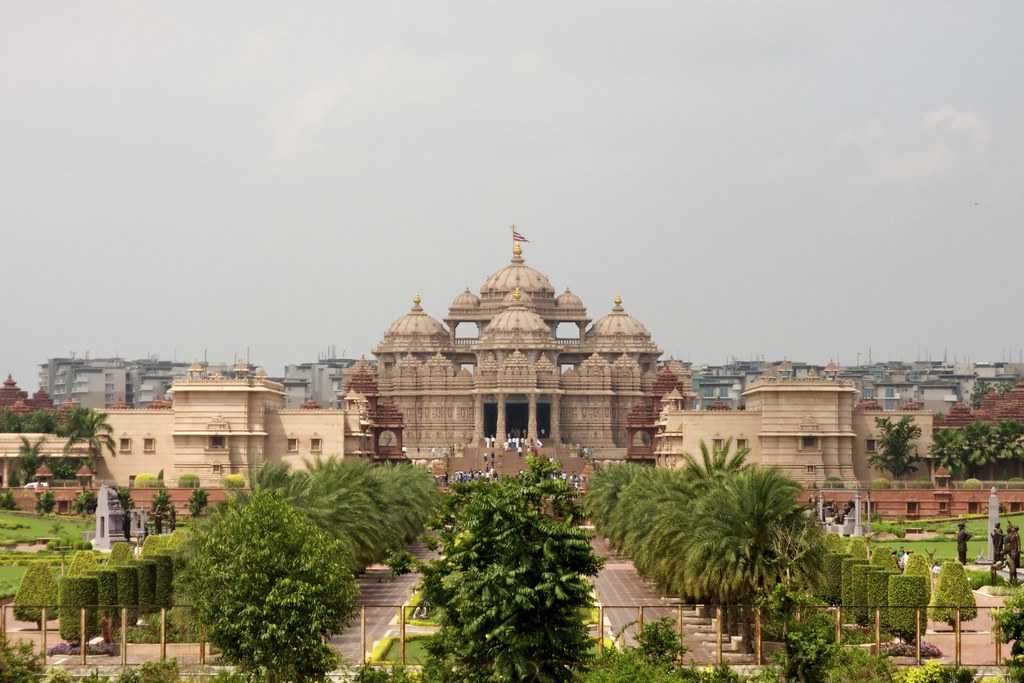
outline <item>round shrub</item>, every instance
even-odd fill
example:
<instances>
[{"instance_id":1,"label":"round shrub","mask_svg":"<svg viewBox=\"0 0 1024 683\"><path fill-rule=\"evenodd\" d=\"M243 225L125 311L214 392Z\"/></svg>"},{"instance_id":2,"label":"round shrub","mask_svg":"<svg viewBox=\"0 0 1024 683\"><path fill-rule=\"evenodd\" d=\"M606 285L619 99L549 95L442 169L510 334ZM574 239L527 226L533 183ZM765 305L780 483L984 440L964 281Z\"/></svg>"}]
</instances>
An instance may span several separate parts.
<instances>
[{"instance_id":1,"label":"round shrub","mask_svg":"<svg viewBox=\"0 0 1024 683\"><path fill-rule=\"evenodd\" d=\"M178 488L198 488L200 484L200 479L198 475L189 473L181 475L178 480Z\"/></svg>"},{"instance_id":2,"label":"round shrub","mask_svg":"<svg viewBox=\"0 0 1024 683\"><path fill-rule=\"evenodd\" d=\"M77 551L68 566L65 576L84 576L97 570L98 565L93 551Z\"/></svg>"},{"instance_id":3,"label":"round shrub","mask_svg":"<svg viewBox=\"0 0 1024 683\"><path fill-rule=\"evenodd\" d=\"M16 618L22 621L35 622L39 627L41 619L41 608L45 606L49 615L55 615L58 602L58 585L56 577L47 564L37 563L30 566L22 579L14 600L14 613Z\"/></svg>"},{"instance_id":4,"label":"round shrub","mask_svg":"<svg viewBox=\"0 0 1024 683\"><path fill-rule=\"evenodd\" d=\"M151 559L156 565L154 600L157 607L172 607L173 570L173 562L171 557L166 554L156 554Z\"/></svg>"},{"instance_id":5,"label":"round shrub","mask_svg":"<svg viewBox=\"0 0 1024 683\"><path fill-rule=\"evenodd\" d=\"M889 622L888 607L888 578L897 573L884 569L874 567L867 575L866 601L868 609L868 623L874 623L875 610L878 609L882 627L888 627Z\"/></svg>"},{"instance_id":6,"label":"round shrub","mask_svg":"<svg viewBox=\"0 0 1024 683\"><path fill-rule=\"evenodd\" d=\"M825 554L823 559L824 575L824 580L822 584L819 597L833 605L841 603L842 595L842 561L849 556L832 552Z\"/></svg>"},{"instance_id":7,"label":"round shrub","mask_svg":"<svg viewBox=\"0 0 1024 683\"><path fill-rule=\"evenodd\" d=\"M854 601L853 590L853 567L861 565L868 565L867 560L847 557L841 561L842 570L841 587L841 597L845 618L852 622L855 617L853 610Z\"/></svg>"},{"instance_id":8,"label":"round shrub","mask_svg":"<svg viewBox=\"0 0 1024 683\"><path fill-rule=\"evenodd\" d=\"M907 560L903 573L906 576L917 576L923 578L925 582L925 605L929 603L931 596L932 570L931 564L927 556L921 553L912 553Z\"/></svg>"},{"instance_id":9,"label":"round shrub","mask_svg":"<svg viewBox=\"0 0 1024 683\"><path fill-rule=\"evenodd\" d=\"M977 615L976 603L963 567L957 562L953 560L946 560L941 566L938 581L929 604L929 614L931 619L944 622L951 626L955 624L956 607L960 606L961 623L974 619Z\"/></svg>"},{"instance_id":10,"label":"round shrub","mask_svg":"<svg viewBox=\"0 0 1024 683\"><path fill-rule=\"evenodd\" d=\"M133 554L131 546L126 542L115 542L112 546L109 561L110 566L121 566L125 565L133 559Z\"/></svg>"},{"instance_id":11,"label":"round shrub","mask_svg":"<svg viewBox=\"0 0 1024 683\"><path fill-rule=\"evenodd\" d=\"M130 565L122 565L116 567L115 571L117 576L117 593L119 605L128 608L128 620L131 625L138 620L139 587L138 568Z\"/></svg>"},{"instance_id":12,"label":"round shrub","mask_svg":"<svg viewBox=\"0 0 1024 683\"><path fill-rule=\"evenodd\" d=\"M155 600L156 578L156 563L148 559L136 561L135 566L137 570L138 584L138 602L141 613L148 613L153 611L156 604Z\"/></svg>"},{"instance_id":13,"label":"round shrub","mask_svg":"<svg viewBox=\"0 0 1024 683\"><path fill-rule=\"evenodd\" d=\"M922 635L927 627L927 611L928 599L927 580L920 575L890 575L888 581L889 627L905 640L914 638L916 634L916 608L922 608L921 615L921 623Z\"/></svg>"},{"instance_id":14,"label":"round shrub","mask_svg":"<svg viewBox=\"0 0 1024 683\"><path fill-rule=\"evenodd\" d=\"M884 569L895 572L899 571L898 563L891 550L883 546L875 548L872 554L871 561L872 566L878 567Z\"/></svg>"},{"instance_id":15,"label":"round shrub","mask_svg":"<svg viewBox=\"0 0 1024 683\"><path fill-rule=\"evenodd\" d=\"M223 488L231 490L239 490L245 487L246 483L245 477L241 474L228 474L222 478L222 484Z\"/></svg>"},{"instance_id":16,"label":"round shrub","mask_svg":"<svg viewBox=\"0 0 1024 683\"><path fill-rule=\"evenodd\" d=\"M143 559L148 559L164 550L167 537L163 535L148 535L143 543L141 555Z\"/></svg>"},{"instance_id":17,"label":"round shrub","mask_svg":"<svg viewBox=\"0 0 1024 683\"><path fill-rule=\"evenodd\" d=\"M159 488L163 486L163 481L156 476L150 473L141 473L136 475L133 484L134 488Z\"/></svg>"},{"instance_id":18,"label":"round shrub","mask_svg":"<svg viewBox=\"0 0 1024 683\"><path fill-rule=\"evenodd\" d=\"M868 560L868 549L866 539L862 537L852 537L849 542L848 552L851 558Z\"/></svg>"},{"instance_id":19,"label":"round shrub","mask_svg":"<svg viewBox=\"0 0 1024 683\"><path fill-rule=\"evenodd\" d=\"M883 478L876 478L871 481L870 486L871 490L885 490L891 488L891 483L889 479Z\"/></svg>"},{"instance_id":20,"label":"round shrub","mask_svg":"<svg viewBox=\"0 0 1024 683\"><path fill-rule=\"evenodd\" d=\"M852 613L853 618L858 624L865 625L868 623L867 588L867 578L869 573L877 569L866 563L853 566L851 583Z\"/></svg>"},{"instance_id":21,"label":"round shrub","mask_svg":"<svg viewBox=\"0 0 1024 683\"><path fill-rule=\"evenodd\" d=\"M847 554L847 542L841 535L832 533L827 533L824 538L823 544L827 552L838 554Z\"/></svg>"},{"instance_id":22,"label":"round shrub","mask_svg":"<svg viewBox=\"0 0 1024 683\"><path fill-rule=\"evenodd\" d=\"M189 530L185 528L179 528L169 534L163 545L163 549L168 552L176 550L185 544L190 539L191 535Z\"/></svg>"},{"instance_id":23,"label":"round shrub","mask_svg":"<svg viewBox=\"0 0 1024 683\"><path fill-rule=\"evenodd\" d=\"M90 639L99 633L96 605L98 600L98 583L96 578L91 576L64 576L59 583L59 629L60 635L64 640L74 643L79 642L81 634L80 629L80 611L82 607L91 608L86 610L86 639Z\"/></svg>"},{"instance_id":24,"label":"round shrub","mask_svg":"<svg viewBox=\"0 0 1024 683\"><path fill-rule=\"evenodd\" d=\"M117 573L115 569L103 568L93 574L97 580L97 605L99 606L98 615L100 619L110 618L112 626L117 626L119 622L117 583Z\"/></svg>"},{"instance_id":25,"label":"round shrub","mask_svg":"<svg viewBox=\"0 0 1024 683\"><path fill-rule=\"evenodd\" d=\"M963 489L968 490L982 490L983 486L982 482L975 478L969 478L963 482Z\"/></svg>"}]
</instances>

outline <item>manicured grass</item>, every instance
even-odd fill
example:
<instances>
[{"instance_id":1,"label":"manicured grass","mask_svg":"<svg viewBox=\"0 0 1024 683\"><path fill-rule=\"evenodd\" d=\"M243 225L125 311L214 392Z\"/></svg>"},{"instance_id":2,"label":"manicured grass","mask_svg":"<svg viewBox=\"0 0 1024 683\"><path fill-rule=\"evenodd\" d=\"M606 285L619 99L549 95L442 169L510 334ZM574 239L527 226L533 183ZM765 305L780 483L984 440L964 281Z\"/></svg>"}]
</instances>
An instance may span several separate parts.
<instances>
[{"instance_id":1,"label":"manicured grass","mask_svg":"<svg viewBox=\"0 0 1024 683\"><path fill-rule=\"evenodd\" d=\"M27 570L27 567L11 566L2 566L0 569L0 598L7 598L12 597L16 594L22 578Z\"/></svg>"},{"instance_id":2,"label":"manicured grass","mask_svg":"<svg viewBox=\"0 0 1024 683\"><path fill-rule=\"evenodd\" d=\"M28 542L40 538L50 538L59 537L64 543L82 541L82 531L94 528L95 521L88 518L75 518L52 516L45 516L7 511L1 511L0 516L0 543Z\"/></svg>"},{"instance_id":3,"label":"manicured grass","mask_svg":"<svg viewBox=\"0 0 1024 683\"><path fill-rule=\"evenodd\" d=\"M941 533L956 533L958 524L963 521L968 532L979 538L983 537L987 531L987 517L963 520L958 518L952 518L928 521L884 522L872 524L872 530L876 532L892 532L898 528L905 529L909 528L922 529L930 532ZM1010 520L1018 527L1024 526L1024 514L1015 514L1011 515L1001 515L1000 519L1004 532Z\"/></svg>"},{"instance_id":4,"label":"manicured grass","mask_svg":"<svg viewBox=\"0 0 1024 683\"><path fill-rule=\"evenodd\" d=\"M430 636L419 635L415 635L406 637L406 664L411 665L424 665L429 657L425 647L426 639ZM401 644L399 638L388 638L382 655L377 659L371 656L371 664L375 661L397 664L401 662Z\"/></svg>"},{"instance_id":5,"label":"manicured grass","mask_svg":"<svg viewBox=\"0 0 1024 683\"><path fill-rule=\"evenodd\" d=\"M886 547L895 550L902 549L909 552L920 553L926 556L929 551L934 553L935 560L939 562L944 560L957 558L956 544L955 540L941 539L922 541L909 541L897 539L890 541L869 541L870 548ZM968 542L967 558L970 563L980 554L987 551L987 541L982 538L981 540L972 540Z\"/></svg>"}]
</instances>

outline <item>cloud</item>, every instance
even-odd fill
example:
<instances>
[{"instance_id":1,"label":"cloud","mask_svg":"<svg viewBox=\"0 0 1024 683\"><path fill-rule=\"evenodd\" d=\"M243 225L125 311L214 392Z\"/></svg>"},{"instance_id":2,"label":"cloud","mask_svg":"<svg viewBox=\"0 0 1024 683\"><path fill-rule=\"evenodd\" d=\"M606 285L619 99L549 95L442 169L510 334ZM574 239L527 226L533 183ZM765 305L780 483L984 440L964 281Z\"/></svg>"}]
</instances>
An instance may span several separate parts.
<instances>
[{"instance_id":1,"label":"cloud","mask_svg":"<svg viewBox=\"0 0 1024 683\"><path fill-rule=\"evenodd\" d=\"M925 130L942 135L950 133L957 134L966 134L976 145L983 147L987 145L991 136L991 125L975 112L967 111L960 111L948 106L926 113L923 118L923 125Z\"/></svg>"}]
</instances>

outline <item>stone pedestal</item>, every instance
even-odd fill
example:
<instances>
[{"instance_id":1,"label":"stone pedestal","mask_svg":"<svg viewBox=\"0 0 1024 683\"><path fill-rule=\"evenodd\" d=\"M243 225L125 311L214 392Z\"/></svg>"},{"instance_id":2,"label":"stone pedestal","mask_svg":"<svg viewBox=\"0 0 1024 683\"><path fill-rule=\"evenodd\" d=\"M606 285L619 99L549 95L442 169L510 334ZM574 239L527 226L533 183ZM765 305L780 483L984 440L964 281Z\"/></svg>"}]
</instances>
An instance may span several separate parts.
<instances>
[{"instance_id":1,"label":"stone pedestal","mask_svg":"<svg viewBox=\"0 0 1024 683\"><path fill-rule=\"evenodd\" d=\"M126 540L123 532L124 528L124 511L115 490L103 484L97 496L96 521L96 528L93 543L93 549L109 551L113 543Z\"/></svg>"},{"instance_id":2,"label":"stone pedestal","mask_svg":"<svg viewBox=\"0 0 1024 683\"><path fill-rule=\"evenodd\" d=\"M986 560L991 563L995 561L995 555L992 534L996 525L999 521L999 499L995 487L992 486L988 502L988 510L987 543Z\"/></svg>"}]
</instances>

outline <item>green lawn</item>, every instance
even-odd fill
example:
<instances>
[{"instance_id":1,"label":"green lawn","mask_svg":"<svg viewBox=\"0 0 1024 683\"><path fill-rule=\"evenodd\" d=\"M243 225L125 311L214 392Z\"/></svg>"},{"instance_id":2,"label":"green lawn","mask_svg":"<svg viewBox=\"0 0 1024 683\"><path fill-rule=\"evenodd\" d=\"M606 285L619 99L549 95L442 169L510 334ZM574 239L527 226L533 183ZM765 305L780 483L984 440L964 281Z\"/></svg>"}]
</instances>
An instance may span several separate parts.
<instances>
[{"instance_id":1,"label":"green lawn","mask_svg":"<svg viewBox=\"0 0 1024 683\"><path fill-rule=\"evenodd\" d=\"M956 544L955 540L940 539L925 541L908 541L896 539L891 541L869 541L869 548L887 547L894 550L902 549L909 552L920 553L926 556L929 551L934 553L935 561L941 561L947 559L957 559ZM983 540L970 540L968 544L968 551L967 556L969 562L973 561L977 556L987 550L987 542Z\"/></svg>"},{"instance_id":2,"label":"green lawn","mask_svg":"<svg viewBox=\"0 0 1024 683\"><path fill-rule=\"evenodd\" d=\"M912 522L872 522L872 532L894 532L897 528L904 529L910 528L921 529L931 532L956 534L957 526L962 520L965 524L966 529L977 538L983 537L987 530L987 517L964 520L953 518L930 521ZM1024 514L1000 515L1001 526L1005 530L1009 521L1013 521L1016 526L1024 528Z\"/></svg>"},{"instance_id":3,"label":"green lawn","mask_svg":"<svg viewBox=\"0 0 1024 683\"><path fill-rule=\"evenodd\" d=\"M425 648L425 643L428 636L417 635L411 636L407 635L406 644L406 663L409 665L422 665L426 663L428 656L427 652ZM401 660L401 644L399 639L393 637L387 645L381 658L381 661L393 664L399 664Z\"/></svg>"},{"instance_id":4,"label":"green lawn","mask_svg":"<svg viewBox=\"0 0 1024 683\"><path fill-rule=\"evenodd\" d=\"M48 538L59 537L65 542L74 542L82 540L82 532L88 529L93 529L95 523L92 519L49 516L41 516L32 514L7 511L1 511L0 516L0 544L31 541L40 538Z\"/></svg>"},{"instance_id":5,"label":"green lawn","mask_svg":"<svg viewBox=\"0 0 1024 683\"><path fill-rule=\"evenodd\" d=\"M6 598L14 596L27 569L26 567L10 566L0 566L0 598Z\"/></svg>"}]
</instances>

